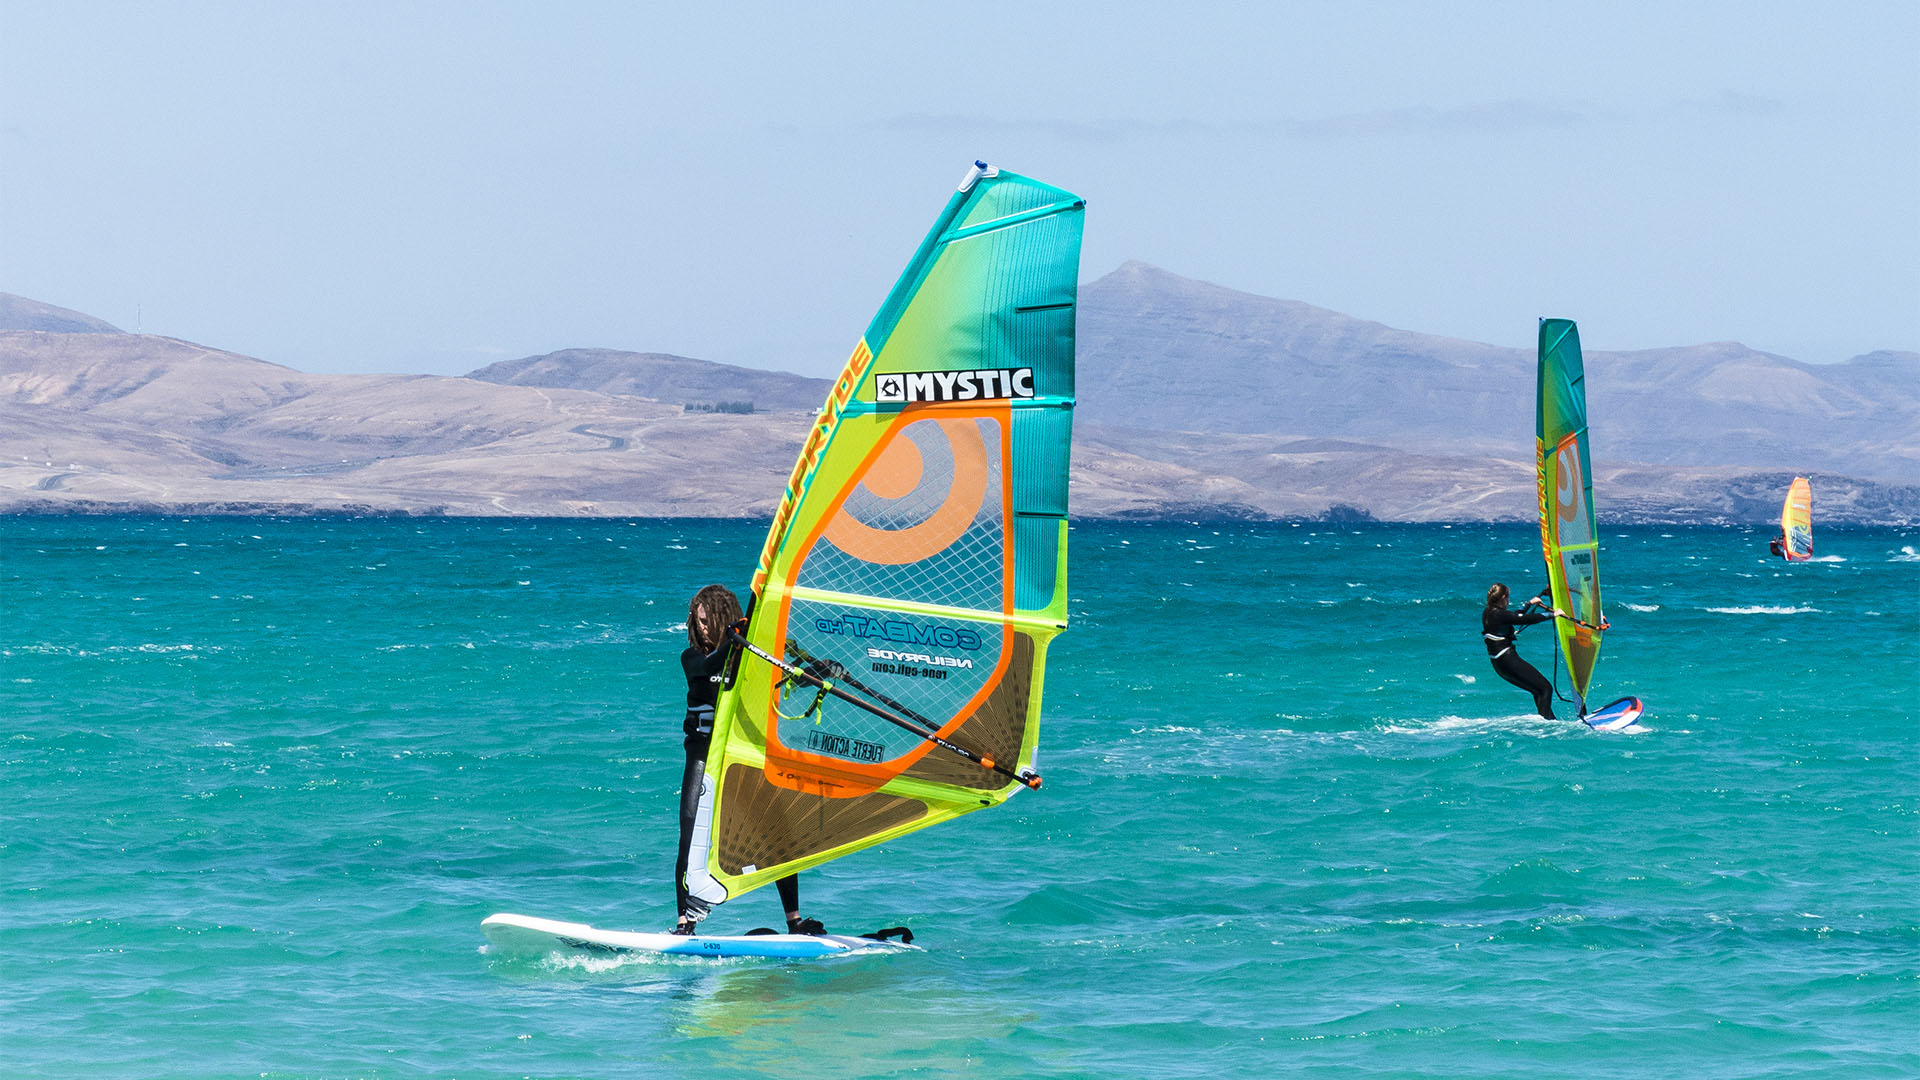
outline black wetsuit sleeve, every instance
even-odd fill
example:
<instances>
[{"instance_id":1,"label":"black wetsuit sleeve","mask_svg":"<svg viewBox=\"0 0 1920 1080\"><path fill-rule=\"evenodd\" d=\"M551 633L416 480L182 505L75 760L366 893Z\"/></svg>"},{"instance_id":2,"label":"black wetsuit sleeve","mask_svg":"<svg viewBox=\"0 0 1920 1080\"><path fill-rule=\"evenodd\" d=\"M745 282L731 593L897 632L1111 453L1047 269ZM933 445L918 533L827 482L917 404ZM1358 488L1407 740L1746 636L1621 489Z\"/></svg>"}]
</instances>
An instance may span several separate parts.
<instances>
[{"instance_id":1,"label":"black wetsuit sleeve","mask_svg":"<svg viewBox=\"0 0 1920 1080\"><path fill-rule=\"evenodd\" d=\"M1520 626L1529 626L1550 620L1554 617L1547 611L1526 611L1497 610L1487 613L1485 620L1487 632L1491 633Z\"/></svg>"},{"instance_id":2,"label":"black wetsuit sleeve","mask_svg":"<svg viewBox=\"0 0 1920 1080\"><path fill-rule=\"evenodd\" d=\"M1482 618L1483 636L1489 657L1496 657L1504 651L1514 646L1516 633L1519 628L1544 622L1554 618L1549 612L1524 610L1517 612L1506 609L1484 609Z\"/></svg>"},{"instance_id":3,"label":"black wetsuit sleeve","mask_svg":"<svg viewBox=\"0 0 1920 1080\"><path fill-rule=\"evenodd\" d=\"M690 686L705 682L710 676L719 672L724 665L728 649L724 648L711 653L703 653L695 648L687 648L682 654L683 671Z\"/></svg>"}]
</instances>

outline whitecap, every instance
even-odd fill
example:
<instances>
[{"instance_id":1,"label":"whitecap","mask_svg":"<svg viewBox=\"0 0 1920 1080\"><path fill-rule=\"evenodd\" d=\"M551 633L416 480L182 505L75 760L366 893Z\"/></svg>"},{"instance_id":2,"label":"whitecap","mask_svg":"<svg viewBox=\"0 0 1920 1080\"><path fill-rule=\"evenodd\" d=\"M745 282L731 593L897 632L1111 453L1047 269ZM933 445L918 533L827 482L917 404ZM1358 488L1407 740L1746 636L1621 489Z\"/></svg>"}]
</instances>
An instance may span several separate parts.
<instances>
[{"instance_id":1,"label":"whitecap","mask_svg":"<svg viewBox=\"0 0 1920 1080\"><path fill-rule=\"evenodd\" d=\"M1896 562L1920 562L1920 554L1912 545L1904 545L1899 552L1892 555L1889 561Z\"/></svg>"},{"instance_id":2,"label":"whitecap","mask_svg":"<svg viewBox=\"0 0 1920 1080\"><path fill-rule=\"evenodd\" d=\"M1707 607L1706 611L1717 613L1746 615L1747 614L1763 614L1780 615L1789 614L1820 613L1820 609L1808 606L1756 605L1734 607Z\"/></svg>"},{"instance_id":3,"label":"whitecap","mask_svg":"<svg viewBox=\"0 0 1920 1080\"><path fill-rule=\"evenodd\" d=\"M1646 613L1654 612L1660 610L1660 605L1656 604L1645 605L1630 603L1624 603L1623 606L1632 611Z\"/></svg>"},{"instance_id":4,"label":"whitecap","mask_svg":"<svg viewBox=\"0 0 1920 1080\"><path fill-rule=\"evenodd\" d=\"M1389 724L1382 729L1385 734L1436 737L1489 734L1507 734L1538 738L1544 738L1567 734L1581 724L1562 720L1548 720L1535 714L1528 713L1494 717L1466 717L1454 715Z\"/></svg>"}]
</instances>

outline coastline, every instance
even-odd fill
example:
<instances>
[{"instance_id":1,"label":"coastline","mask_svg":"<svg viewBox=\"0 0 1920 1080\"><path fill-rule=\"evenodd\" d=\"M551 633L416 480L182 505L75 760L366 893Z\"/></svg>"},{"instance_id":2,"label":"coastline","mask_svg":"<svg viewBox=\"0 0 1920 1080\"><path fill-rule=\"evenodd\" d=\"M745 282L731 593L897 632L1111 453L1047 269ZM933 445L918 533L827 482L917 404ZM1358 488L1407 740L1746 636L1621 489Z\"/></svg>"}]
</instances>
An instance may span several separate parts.
<instances>
[{"instance_id":1,"label":"coastline","mask_svg":"<svg viewBox=\"0 0 1920 1080\"><path fill-rule=\"evenodd\" d=\"M109 504L80 501L60 504L30 503L0 507L0 519L121 518L175 519L216 518L271 520L429 520L452 521L625 521L649 523L768 523L772 514L495 513L491 514L453 513L443 507L387 508L347 504L335 506L221 502L197 504ZM1324 526L1434 528L1536 525L1522 516L1406 519L1377 518L1347 506L1318 516L1268 516L1248 507L1190 506L1097 515L1071 515L1070 525L1293 526ZM1778 524L1770 519L1724 515L1702 516L1650 513L1609 514L1603 510L1597 519L1603 528L1634 528L1767 529ZM1818 522L1821 531L1856 531L1920 527L1920 516L1892 520L1832 519Z\"/></svg>"}]
</instances>

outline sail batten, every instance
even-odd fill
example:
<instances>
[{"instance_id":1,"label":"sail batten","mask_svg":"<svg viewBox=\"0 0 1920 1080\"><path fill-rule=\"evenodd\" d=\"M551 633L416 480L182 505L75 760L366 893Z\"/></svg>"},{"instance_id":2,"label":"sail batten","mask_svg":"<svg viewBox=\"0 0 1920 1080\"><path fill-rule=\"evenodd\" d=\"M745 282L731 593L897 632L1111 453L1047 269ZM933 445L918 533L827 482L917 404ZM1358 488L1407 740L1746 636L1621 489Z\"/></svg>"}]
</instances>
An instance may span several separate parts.
<instances>
[{"instance_id":1,"label":"sail batten","mask_svg":"<svg viewBox=\"0 0 1920 1080\"><path fill-rule=\"evenodd\" d=\"M1036 629L1062 630L1066 624L1051 622L1044 618L1016 612L1012 614L970 608L950 607L800 587L784 591L789 598L835 604L863 603L876 609L939 618L996 618L1014 625L1023 625Z\"/></svg>"},{"instance_id":2,"label":"sail batten","mask_svg":"<svg viewBox=\"0 0 1920 1080\"><path fill-rule=\"evenodd\" d=\"M716 903L780 877L999 802L1032 785L1047 645L1066 625L1067 472L1073 402L1074 323L1083 201L1060 189L980 163L950 199L854 349L800 452L755 572L750 649L720 697L687 884L702 901Z\"/></svg>"}]
</instances>

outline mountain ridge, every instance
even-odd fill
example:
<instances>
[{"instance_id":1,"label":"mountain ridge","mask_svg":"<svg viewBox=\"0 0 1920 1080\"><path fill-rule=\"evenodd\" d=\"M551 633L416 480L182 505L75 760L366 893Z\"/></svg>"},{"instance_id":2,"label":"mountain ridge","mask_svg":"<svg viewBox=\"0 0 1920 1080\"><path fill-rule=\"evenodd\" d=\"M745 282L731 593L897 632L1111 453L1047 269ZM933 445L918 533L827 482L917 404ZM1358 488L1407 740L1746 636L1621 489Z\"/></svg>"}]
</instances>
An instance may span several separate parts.
<instances>
[{"instance_id":1,"label":"mountain ridge","mask_svg":"<svg viewBox=\"0 0 1920 1080\"><path fill-rule=\"evenodd\" d=\"M685 405L750 403L759 411L797 410L811 412L817 410L832 382L787 372L763 371L663 353L640 353L598 348L569 348L550 353L495 363L468 373L466 378L506 385L592 390L601 393L636 396Z\"/></svg>"},{"instance_id":2,"label":"mountain ridge","mask_svg":"<svg viewBox=\"0 0 1920 1080\"><path fill-rule=\"evenodd\" d=\"M90 315L9 293L0 292L0 330L25 330L55 333L79 332L102 333L124 333L118 327Z\"/></svg>"},{"instance_id":3,"label":"mountain ridge","mask_svg":"<svg viewBox=\"0 0 1920 1080\"><path fill-rule=\"evenodd\" d=\"M1330 435L1426 452L1467 448L1492 453L1531 443L1534 355L1528 351L1402 330L1302 303L1255 296L1132 262L1081 289L1080 332L1083 355L1101 358L1082 375L1081 416L1099 423L1153 414L1158 428L1222 432ZM1784 459L1833 470L1859 470L1866 450L1869 476L1901 482L1920 481L1920 378L1898 386L1906 371L1920 373L1920 354L1883 351L1835 365L1810 365L1729 342L1617 353L1596 349L1586 340L1589 415L1597 419L1594 449L1664 464L1766 464ZM1727 435L1709 443L1692 434L1703 427Z\"/></svg>"},{"instance_id":4,"label":"mountain ridge","mask_svg":"<svg viewBox=\"0 0 1920 1080\"><path fill-rule=\"evenodd\" d=\"M70 312L66 330L0 329L0 512L217 512L522 514L757 517L769 515L829 381L657 353L575 348L488 365L465 376L315 375L177 339L126 333ZM1073 507L1076 517L1374 518L1384 520L1527 520L1533 512L1531 354L1407 331L1293 301L1256 297L1133 262L1081 287L1079 409L1073 459ZM1810 366L1727 342L1625 353L1588 352L1593 388L1595 493L1605 520L1756 520L1794 472L1814 474L1821 520L1920 521L1920 354L1882 349L1839 365ZM1675 414L1710 438L1661 439ZM749 401L752 415L693 411Z\"/></svg>"}]
</instances>

